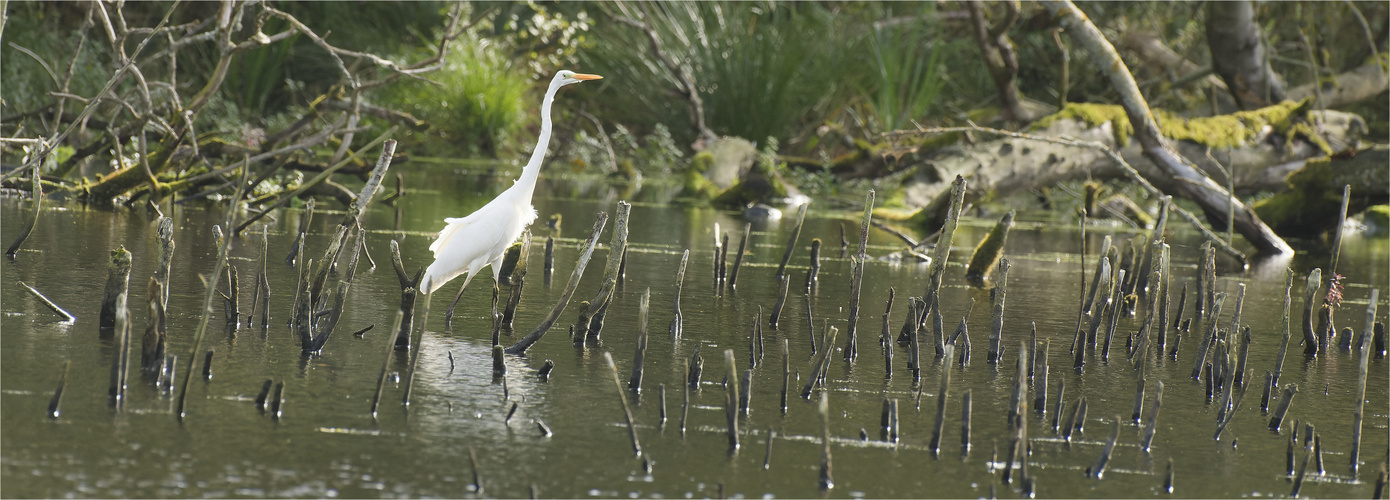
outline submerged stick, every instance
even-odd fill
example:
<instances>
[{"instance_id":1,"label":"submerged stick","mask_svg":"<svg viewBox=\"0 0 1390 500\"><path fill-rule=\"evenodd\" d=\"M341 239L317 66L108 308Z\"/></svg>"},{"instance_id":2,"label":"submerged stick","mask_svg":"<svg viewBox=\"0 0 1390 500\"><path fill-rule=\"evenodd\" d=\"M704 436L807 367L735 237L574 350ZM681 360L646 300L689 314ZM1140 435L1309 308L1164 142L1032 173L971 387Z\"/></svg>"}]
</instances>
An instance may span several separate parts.
<instances>
[{"instance_id":1,"label":"submerged stick","mask_svg":"<svg viewBox=\"0 0 1390 500\"><path fill-rule=\"evenodd\" d=\"M803 203L799 208L798 213L797 222L789 239L776 275L779 281L783 279L785 275L785 270L796 247L796 244L803 226L805 217L809 203Z\"/></svg>"},{"instance_id":2,"label":"submerged stick","mask_svg":"<svg viewBox=\"0 0 1390 500\"><path fill-rule=\"evenodd\" d=\"M65 318L64 322L71 324L77 319L72 314L55 304L40 292L31 286L21 280L19 283L29 291L47 307L54 312Z\"/></svg>"},{"instance_id":3,"label":"submerged stick","mask_svg":"<svg viewBox=\"0 0 1390 500\"><path fill-rule=\"evenodd\" d=\"M613 361L610 353L605 351L604 356L605 361L610 369L616 388L619 394L631 440L632 445L635 455L640 457L642 453L636 430L632 413L628 404L625 391L622 390L622 384L619 378L617 368Z\"/></svg>"},{"instance_id":4,"label":"submerged stick","mask_svg":"<svg viewBox=\"0 0 1390 500\"><path fill-rule=\"evenodd\" d=\"M583 245L581 253L575 268L558 303L540 325L529 334L505 350L507 354L523 354L533 345L542 338L562 313L570 300L589 261L598 237L607 221L608 215L603 212L599 212L590 235Z\"/></svg>"},{"instance_id":5,"label":"submerged stick","mask_svg":"<svg viewBox=\"0 0 1390 500\"><path fill-rule=\"evenodd\" d=\"M778 327L778 323L785 304L788 293L789 280L784 277L779 279L779 294L772 307L772 310L769 316L769 326L775 329ZM807 300L809 304L809 295L807 295Z\"/></svg>"}]
</instances>

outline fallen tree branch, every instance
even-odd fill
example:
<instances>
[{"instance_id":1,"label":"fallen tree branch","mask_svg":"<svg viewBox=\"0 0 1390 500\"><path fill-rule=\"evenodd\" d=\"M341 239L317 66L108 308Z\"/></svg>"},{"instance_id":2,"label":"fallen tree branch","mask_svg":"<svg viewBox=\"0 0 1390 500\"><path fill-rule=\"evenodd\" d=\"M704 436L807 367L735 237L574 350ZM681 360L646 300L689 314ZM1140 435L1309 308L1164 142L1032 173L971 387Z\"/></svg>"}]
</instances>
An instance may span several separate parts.
<instances>
[{"instance_id":1,"label":"fallen tree branch","mask_svg":"<svg viewBox=\"0 0 1390 500\"><path fill-rule=\"evenodd\" d=\"M1178 154L1161 135L1147 104L1139 92L1132 76L1114 48L1077 7L1068 0L1050 0L1043 3L1072 38L1080 43L1109 79L1113 88L1118 94L1146 156L1169 175L1186 179L1193 183L1177 183L1176 193L1197 203L1209 217L1221 222L1226 222L1226 203L1234 203L1235 229L1260 250L1277 254L1292 253L1292 248L1266 225L1259 218L1248 206L1233 197Z\"/></svg>"}]
</instances>

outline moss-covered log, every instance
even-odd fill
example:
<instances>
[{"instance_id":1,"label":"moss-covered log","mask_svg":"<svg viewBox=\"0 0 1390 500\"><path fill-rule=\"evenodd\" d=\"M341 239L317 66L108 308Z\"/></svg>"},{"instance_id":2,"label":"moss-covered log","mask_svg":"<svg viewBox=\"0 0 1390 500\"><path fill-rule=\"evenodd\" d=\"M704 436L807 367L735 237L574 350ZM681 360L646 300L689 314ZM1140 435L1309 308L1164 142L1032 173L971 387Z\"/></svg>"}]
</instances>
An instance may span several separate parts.
<instances>
[{"instance_id":1,"label":"moss-covered log","mask_svg":"<svg viewBox=\"0 0 1390 500\"><path fill-rule=\"evenodd\" d=\"M1386 204L1390 199L1390 158L1390 147L1382 145L1350 156L1326 157L1307 161L1303 167L1287 177L1288 189L1254 204L1255 212L1280 234L1302 237L1315 237L1337 227L1341 206L1342 186L1351 185L1351 191L1347 211L1348 215L1355 215L1374 205Z\"/></svg>"}]
</instances>

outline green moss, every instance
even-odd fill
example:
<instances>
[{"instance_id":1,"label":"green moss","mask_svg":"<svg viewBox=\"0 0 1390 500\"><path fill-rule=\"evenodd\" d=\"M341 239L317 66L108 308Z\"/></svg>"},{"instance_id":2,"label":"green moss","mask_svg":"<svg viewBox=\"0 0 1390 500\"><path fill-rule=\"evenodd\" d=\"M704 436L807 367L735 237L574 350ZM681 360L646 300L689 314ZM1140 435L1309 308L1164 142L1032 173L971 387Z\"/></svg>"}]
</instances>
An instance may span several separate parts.
<instances>
[{"instance_id":1,"label":"green moss","mask_svg":"<svg viewBox=\"0 0 1390 500\"><path fill-rule=\"evenodd\" d=\"M714 158L712 154L706 151L694 156L689 167L682 172L682 191L679 196L693 198L703 201L709 201L718 194L718 188L704 176L704 172L708 171L713 162Z\"/></svg>"},{"instance_id":2,"label":"green moss","mask_svg":"<svg viewBox=\"0 0 1390 500\"><path fill-rule=\"evenodd\" d=\"M1162 134L1172 140L1184 140L1220 149L1241 147L1255 140L1267 125L1274 133L1289 137L1301 137L1330 155L1332 149L1317 133L1315 125L1306 121L1307 113L1311 108L1309 100L1299 101L1287 101L1260 109L1210 117L1182 118L1160 108L1152 111ZM1082 103L1068 103L1062 110L1039 120L1032 126L1031 131L1045 128L1060 120L1069 119L1080 120L1094 127L1111 122L1117 144L1124 148L1133 132L1133 128L1123 108L1117 105Z\"/></svg>"}]
</instances>

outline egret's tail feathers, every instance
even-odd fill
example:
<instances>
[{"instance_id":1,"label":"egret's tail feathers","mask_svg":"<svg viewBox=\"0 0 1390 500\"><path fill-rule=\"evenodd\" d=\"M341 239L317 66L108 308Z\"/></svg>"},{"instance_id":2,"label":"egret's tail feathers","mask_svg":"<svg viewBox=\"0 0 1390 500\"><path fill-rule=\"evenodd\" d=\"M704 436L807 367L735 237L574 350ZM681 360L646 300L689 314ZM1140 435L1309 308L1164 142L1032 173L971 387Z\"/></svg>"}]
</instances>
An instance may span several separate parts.
<instances>
[{"instance_id":1,"label":"egret's tail feathers","mask_svg":"<svg viewBox=\"0 0 1390 500\"><path fill-rule=\"evenodd\" d=\"M467 272L466 268L451 270L444 270L437 260L427 268L420 284L420 291L427 294L434 292L445 284L458 276Z\"/></svg>"}]
</instances>

